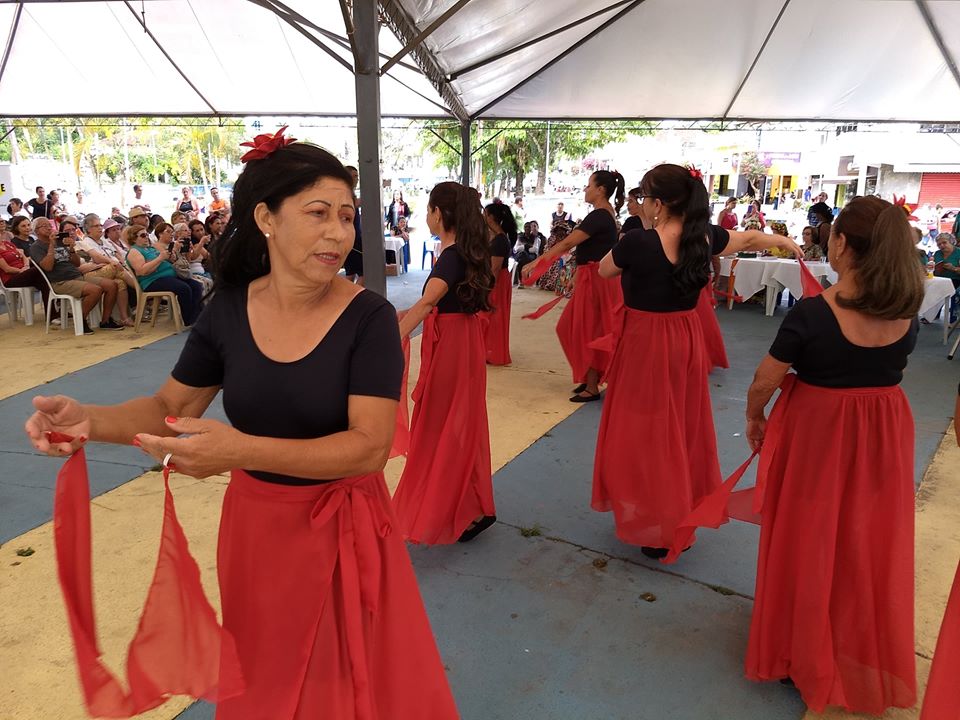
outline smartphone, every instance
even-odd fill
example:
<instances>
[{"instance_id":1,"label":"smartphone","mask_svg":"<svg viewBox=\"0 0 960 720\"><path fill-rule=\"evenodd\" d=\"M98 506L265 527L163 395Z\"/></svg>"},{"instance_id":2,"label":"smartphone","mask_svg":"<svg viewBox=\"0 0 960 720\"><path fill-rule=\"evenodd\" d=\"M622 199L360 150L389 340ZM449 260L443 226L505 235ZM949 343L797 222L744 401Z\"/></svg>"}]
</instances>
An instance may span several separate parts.
<instances>
[{"instance_id":1,"label":"smartphone","mask_svg":"<svg viewBox=\"0 0 960 720\"><path fill-rule=\"evenodd\" d=\"M175 245L177 243L173 242L169 242L167 247L167 251L168 253L172 253Z\"/></svg>"},{"instance_id":2,"label":"smartphone","mask_svg":"<svg viewBox=\"0 0 960 720\"><path fill-rule=\"evenodd\" d=\"M64 245L63 241L70 236L70 232L58 232L56 236L56 245L61 247Z\"/></svg>"}]
</instances>

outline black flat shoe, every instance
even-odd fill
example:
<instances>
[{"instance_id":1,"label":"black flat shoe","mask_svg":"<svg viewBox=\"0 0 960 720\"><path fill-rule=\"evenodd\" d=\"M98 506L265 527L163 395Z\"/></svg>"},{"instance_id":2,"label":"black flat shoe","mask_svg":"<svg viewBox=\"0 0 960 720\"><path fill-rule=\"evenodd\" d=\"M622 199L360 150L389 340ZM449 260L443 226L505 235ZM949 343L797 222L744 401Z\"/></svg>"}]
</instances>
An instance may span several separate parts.
<instances>
[{"instance_id":1,"label":"black flat shoe","mask_svg":"<svg viewBox=\"0 0 960 720\"><path fill-rule=\"evenodd\" d=\"M583 392L587 389L587 384L583 383L574 388L570 394L577 395Z\"/></svg>"},{"instance_id":2,"label":"black flat shoe","mask_svg":"<svg viewBox=\"0 0 960 720\"><path fill-rule=\"evenodd\" d=\"M791 687L796 687L794 681L789 677L779 679L780 684Z\"/></svg>"},{"instance_id":3,"label":"black flat shoe","mask_svg":"<svg viewBox=\"0 0 960 720\"><path fill-rule=\"evenodd\" d=\"M472 540L495 523L497 519L495 515L491 516L485 516L480 520L475 522L462 533L457 542L465 543Z\"/></svg>"},{"instance_id":4,"label":"black flat shoe","mask_svg":"<svg viewBox=\"0 0 960 720\"><path fill-rule=\"evenodd\" d=\"M647 557L653 559L661 559L666 557L669 551L667 548L660 548L656 547L642 546L641 549L642 554Z\"/></svg>"},{"instance_id":5,"label":"black flat shoe","mask_svg":"<svg viewBox=\"0 0 960 720\"><path fill-rule=\"evenodd\" d=\"M570 398L570 402L577 403L583 403L592 402L601 399L601 392L594 393L590 393L586 391L581 392L587 392L587 395L577 394Z\"/></svg>"}]
</instances>

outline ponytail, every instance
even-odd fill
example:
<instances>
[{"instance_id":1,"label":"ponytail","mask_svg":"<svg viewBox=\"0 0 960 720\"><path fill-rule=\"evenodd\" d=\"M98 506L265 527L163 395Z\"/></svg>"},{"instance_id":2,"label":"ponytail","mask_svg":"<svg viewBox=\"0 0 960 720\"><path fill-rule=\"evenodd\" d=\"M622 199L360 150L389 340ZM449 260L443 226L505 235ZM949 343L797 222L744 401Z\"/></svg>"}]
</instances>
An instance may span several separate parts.
<instances>
[{"instance_id":1,"label":"ponytail","mask_svg":"<svg viewBox=\"0 0 960 720\"><path fill-rule=\"evenodd\" d=\"M836 296L837 305L859 311L872 316L888 320L913 318L917 315L924 296L924 270L917 262L913 232L901 207L875 197L856 197L841 212L832 226L832 235L844 235L847 247L853 252L853 267L857 272L856 281L859 291L856 297Z\"/></svg>"},{"instance_id":2,"label":"ponytail","mask_svg":"<svg viewBox=\"0 0 960 720\"><path fill-rule=\"evenodd\" d=\"M507 236L512 246L517 241L518 231L515 218L511 210L504 203L490 203L483 210L496 221ZM524 229L527 230L528 222Z\"/></svg>"},{"instance_id":3,"label":"ponytail","mask_svg":"<svg viewBox=\"0 0 960 720\"><path fill-rule=\"evenodd\" d=\"M678 260L673 269L673 283L678 292L685 296L698 292L709 283L711 250L707 237L707 231L710 218L709 196L701 179L692 174L690 169L674 164L661 164L647 172L640 184L641 194L659 199L673 216L682 217L683 223L678 250Z\"/></svg>"},{"instance_id":4,"label":"ponytail","mask_svg":"<svg viewBox=\"0 0 960 720\"><path fill-rule=\"evenodd\" d=\"M673 282L682 296L700 291L709 281L711 252L711 247L705 240L710 217L709 198L705 187L699 179L690 177L689 181L690 189L689 196L683 212L683 226L678 251L678 260L673 272Z\"/></svg>"},{"instance_id":5,"label":"ponytail","mask_svg":"<svg viewBox=\"0 0 960 720\"><path fill-rule=\"evenodd\" d=\"M443 227L448 230L454 230L456 248L465 261L466 266L465 279L454 290L467 313L490 311L489 296L494 286L495 279L491 266L489 244L487 238L487 227L481 213L475 190L455 182L438 183L431 192L428 206L440 210Z\"/></svg>"},{"instance_id":6,"label":"ponytail","mask_svg":"<svg viewBox=\"0 0 960 720\"><path fill-rule=\"evenodd\" d=\"M625 181L622 175L618 171L598 170L593 173L595 184L603 189L608 200L614 196L614 203L615 213L618 215L625 201Z\"/></svg>"}]
</instances>

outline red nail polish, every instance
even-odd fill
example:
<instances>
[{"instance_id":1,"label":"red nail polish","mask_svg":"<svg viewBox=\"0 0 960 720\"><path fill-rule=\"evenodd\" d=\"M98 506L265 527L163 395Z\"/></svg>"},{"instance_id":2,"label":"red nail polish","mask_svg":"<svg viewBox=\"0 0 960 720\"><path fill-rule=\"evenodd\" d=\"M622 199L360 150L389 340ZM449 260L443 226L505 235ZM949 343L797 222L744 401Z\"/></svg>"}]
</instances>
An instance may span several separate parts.
<instances>
[{"instance_id":1,"label":"red nail polish","mask_svg":"<svg viewBox=\"0 0 960 720\"><path fill-rule=\"evenodd\" d=\"M142 447L139 438L135 436L132 441L132 443L134 446L139 448Z\"/></svg>"},{"instance_id":2,"label":"red nail polish","mask_svg":"<svg viewBox=\"0 0 960 720\"><path fill-rule=\"evenodd\" d=\"M168 424L172 424L177 422L178 418L172 416L168 416L164 419Z\"/></svg>"},{"instance_id":3,"label":"red nail polish","mask_svg":"<svg viewBox=\"0 0 960 720\"><path fill-rule=\"evenodd\" d=\"M84 436L80 436L78 439L78 441L82 444L87 442L87 438Z\"/></svg>"}]
</instances>

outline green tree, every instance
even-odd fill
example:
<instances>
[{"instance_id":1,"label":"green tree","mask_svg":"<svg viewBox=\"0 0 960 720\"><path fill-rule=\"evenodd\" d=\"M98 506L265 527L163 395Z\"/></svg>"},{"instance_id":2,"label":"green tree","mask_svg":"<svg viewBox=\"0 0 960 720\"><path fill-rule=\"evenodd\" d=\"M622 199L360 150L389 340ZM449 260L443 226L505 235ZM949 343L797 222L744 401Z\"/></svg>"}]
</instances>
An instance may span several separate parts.
<instances>
[{"instance_id":1,"label":"green tree","mask_svg":"<svg viewBox=\"0 0 960 720\"><path fill-rule=\"evenodd\" d=\"M760 159L757 153L752 151L747 151L740 154L739 173L747 178L749 186L748 194L752 197L756 198L759 191L759 185L763 177L767 175L768 169Z\"/></svg>"},{"instance_id":2,"label":"green tree","mask_svg":"<svg viewBox=\"0 0 960 720\"><path fill-rule=\"evenodd\" d=\"M645 135L653 133L650 124L642 121L581 123L577 122L513 121L476 121L471 127L471 143L476 181L499 195L522 190L526 175L533 170L537 173L536 192L542 193L549 173L561 159L578 159L609 143L622 141L632 135ZM460 167L460 126L454 121L425 121L419 133L423 149L433 154L438 166L455 175Z\"/></svg>"}]
</instances>

